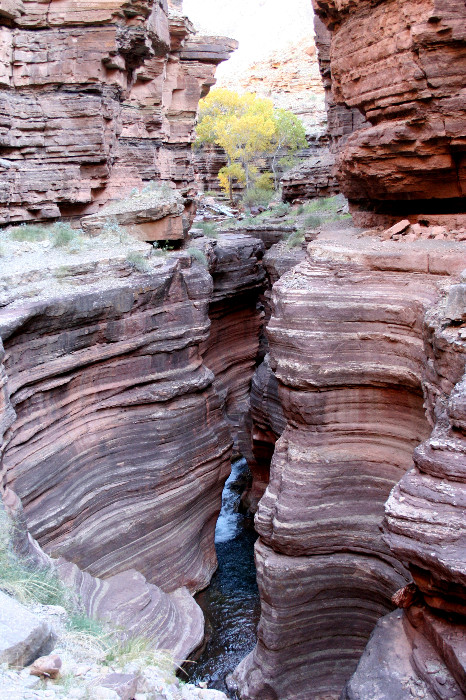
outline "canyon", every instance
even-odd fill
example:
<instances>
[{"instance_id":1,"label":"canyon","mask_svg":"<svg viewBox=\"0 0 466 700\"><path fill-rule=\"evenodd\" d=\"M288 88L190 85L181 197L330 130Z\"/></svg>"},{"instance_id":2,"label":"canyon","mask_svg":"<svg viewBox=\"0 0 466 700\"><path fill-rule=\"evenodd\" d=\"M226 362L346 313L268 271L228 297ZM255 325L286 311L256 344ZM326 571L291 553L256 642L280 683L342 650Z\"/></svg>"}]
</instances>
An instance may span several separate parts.
<instances>
[{"instance_id":1,"label":"canyon","mask_svg":"<svg viewBox=\"0 0 466 700\"><path fill-rule=\"evenodd\" d=\"M252 480L242 498L243 508L255 513L255 556L261 607L256 646L228 679L229 692L245 700L454 700L466 697L466 556L465 527L466 403L465 97L466 14L460 2L382 0L378 3L314 0L316 41L328 117L327 142L303 175L284 179L284 199L292 200L344 192L353 218L328 211L306 228L304 244L293 248L282 241L293 231L278 222L218 229L214 238L194 231L196 162L191 153L198 103L215 81L215 67L237 47L233 39L196 36L178 0L0 1L1 157L1 224L40 222L66 217L98 238L111 218L121 242L63 259L39 242L23 245L29 267L16 256L0 257L0 485L4 506L17 525L16 549L43 567L51 567L82 598L88 614L147 633L154 648L170 648L177 663L201 649L205 622L192 594L207 588L217 565L213 535L232 456L247 457ZM157 255L147 242L122 243L131 232L143 241L176 238L179 249ZM143 266L133 263L125 247L143 256Z\"/></svg>"}]
</instances>

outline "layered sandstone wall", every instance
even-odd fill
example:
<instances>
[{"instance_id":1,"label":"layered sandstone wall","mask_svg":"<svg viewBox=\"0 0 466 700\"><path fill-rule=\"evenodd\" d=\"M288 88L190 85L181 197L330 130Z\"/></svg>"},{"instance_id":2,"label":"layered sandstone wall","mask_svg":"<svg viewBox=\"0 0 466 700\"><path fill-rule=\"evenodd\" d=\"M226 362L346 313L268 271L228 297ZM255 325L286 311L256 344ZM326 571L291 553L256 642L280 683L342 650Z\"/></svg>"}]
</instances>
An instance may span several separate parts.
<instances>
[{"instance_id":1,"label":"layered sandstone wall","mask_svg":"<svg viewBox=\"0 0 466 700\"><path fill-rule=\"evenodd\" d=\"M182 268L178 260L142 277L136 274L127 279L110 276L98 282L58 296L10 304L0 312L0 325L5 351L4 366L8 381L9 400L17 418L7 433L3 462L4 483L20 496L31 533L49 554L66 556L91 574L104 577L134 567L167 592L186 585L192 592L207 585L216 566L213 536L223 482L229 471L231 437L222 415L222 404L212 384L214 375L202 362L199 347L209 337L210 276L198 266Z\"/></svg>"},{"instance_id":2,"label":"layered sandstone wall","mask_svg":"<svg viewBox=\"0 0 466 700\"><path fill-rule=\"evenodd\" d=\"M127 195L131 189L152 180L172 181L187 193L193 182L191 146L199 99L206 94L214 81L215 68L238 46L235 41L194 35L192 25L181 13L181 2L168 11L166 0L130 0L69 2L60 0L47 4L31 0L0 3L0 145L2 152L0 163L0 223L46 219L93 212L102 203Z\"/></svg>"},{"instance_id":3,"label":"layered sandstone wall","mask_svg":"<svg viewBox=\"0 0 466 700\"><path fill-rule=\"evenodd\" d=\"M239 455L239 434L243 428L243 420L249 409L249 396L251 381L256 365L263 319L257 301L264 288L266 277L262 262L265 247L261 240L242 234L221 234L218 239L206 244L212 248L210 269L213 281L213 293L209 308L211 325L209 336L202 349L204 363L215 375L214 385L222 401L224 415L234 439L234 452Z\"/></svg>"},{"instance_id":4,"label":"layered sandstone wall","mask_svg":"<svg viewBox=\"0 0 466 700\"><path fill-rule=\"evenodd\" d=\"M423 382L429 419L434 426L431 437L414 450L413 467L402 478L393 490L385 506L385 540L394 554L409 568L415 584L396 595L396 601L403 609L383 619L376 628L356 672L347 685L345 699L360 700L380 690L380 699L413 697L460 699L466 696L466 573L465 486L466 480L465 379L466 345L463 324L466 318L465 283L452 286L448 296L427 314L425 321L425 346L427 359ZM378 664L382 656L385 663Z\"/></svg>"},{"instance_id":5,"label":"layered sandstone wall","mask_svg":"<svg viewBox=\"0 0 466 700\"><path fill-rule=\"evenodd\" d=\"M56 560L59 575L81 594L88 613L150 636L159 649L164 641L180 661L203 642L203 616L189 594L207 586L216 567L214 532L241 414L246 408L248 387L254 370L262 318L255 304L264 284L263 243L248 236L227 236L206 244L211 274L184 252L167 258L147 257L145 273L113 254L93 264L69 263L64 277L59 266L39 272L45 278L42 290L30 286L39 274L30 271L15 278L15 295L5 295L0 313L0 336L2 343L0 423L1 431L1 489L7 502L13 500L13 510L23 509L22 523L44 550Z\"/></svg>"},{"instance_id":6,"label":"layered sandstone wall","mask_svg":"<svg viewBox=\"0 0 466 700\"><path fill-rule=\"evenodd\" d=\"M313 0L316 13L331 32L329 63L333 101L344 108L360 111L368 123L348 136L339 154L339 167L342 190L350 200L372 204L373 209L396 214L403 210L414 215L464 212L466 174L464 148L465 139L466 39L466 10L462 2L445 3L440 0L422 0L411 2L388 0L375 5L365 0L335 3L331 0Z\"/></svg>"},{"instance_id":7,"label":"layered sandstone wall","mask_svg":"<svg viewBox=\"0 0 466 700\"><path fill-rule=\"evenodd\" d=\"M262 605L257 647L234 673L242 698L308 698L311 686L314 698L337 698L353 669L378 618L392 608L391 596L410 576L380 536L385 502L395 484L411 466L413 449L432 431L424 410L425 368L431 366L425 348L429 338L423 317L442 295L444 288L466 263L461 244L400 245L356 238L341 233L322 235L309 246L308 259L283 276L273 287L273 315L268 327L271 363L278 381L280 398L287 423L284 433L276 443L268 488L259 505L255 524L261 538L255 551ZM465 355L458 351L458 362L464 365Z\"/></svg>"}]
</instances>

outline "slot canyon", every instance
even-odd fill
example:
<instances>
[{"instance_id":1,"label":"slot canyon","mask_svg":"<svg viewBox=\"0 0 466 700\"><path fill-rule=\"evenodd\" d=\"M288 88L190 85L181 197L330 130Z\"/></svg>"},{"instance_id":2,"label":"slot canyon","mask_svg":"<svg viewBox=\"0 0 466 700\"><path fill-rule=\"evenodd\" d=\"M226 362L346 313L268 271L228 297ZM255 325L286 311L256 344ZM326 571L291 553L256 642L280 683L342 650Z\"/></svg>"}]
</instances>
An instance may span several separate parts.
<instances>
[{"instance_id":1,"label":"slot canyon","mask_svg":"<svg viewBox=\"0 0 466 700\"><path fill-rule=\"evenodd\" d=\"M237 88L275 96L304 119L307 141L300 163L282 175L280 207L296 213L290 222L266 209L251 220L218 196L217 177L227 158L218 145L193 150L200 102L215 85L217 68L242 48L234 38L199 34L177 0L0 0L0 515L7 518L13 554L66 587L87 616L147 642L152 651L168 654L171 679L148 683L146 671L114 663L108 681L90 670L68 672L89 680L88 686L54 685L47 674L27 691L15 670L54 650L50 629L33 656L8 656L9 629L22 626L0 608L0 698L64 698L296 700L459 700L466 697L466 11L463 0L313 0L314 34L234 79ZM70 235L69 251L39 234L29 240L20 233L37 229ZM11 590L0 576L0 606L9 604ZM303 214L309 201L318 203L306 225ZM303 245L288 245L302 224ZM212 629L219 614L227 632Z\"/></svg>"}]
</instances>

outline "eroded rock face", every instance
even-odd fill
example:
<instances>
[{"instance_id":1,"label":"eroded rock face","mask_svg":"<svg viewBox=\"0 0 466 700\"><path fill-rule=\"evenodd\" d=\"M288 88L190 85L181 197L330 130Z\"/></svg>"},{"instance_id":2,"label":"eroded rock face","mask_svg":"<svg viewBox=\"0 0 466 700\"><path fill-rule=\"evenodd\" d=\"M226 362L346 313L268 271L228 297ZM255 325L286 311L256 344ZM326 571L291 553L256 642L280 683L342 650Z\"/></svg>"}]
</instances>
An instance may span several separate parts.
<instances>
[{"instance_id":1,"label":"eroded rock face","mask_svg":"<svg viewBox=\"0 0 466 700\"><path fill-rule=\"evenodd\" d=\"M284 275L273 287L273 313L268 328L271 363L278 381L280 399L288 425L276 444L268 487L258 507L255 524L260 536L256 557L262 605L257 647L234 673L243 698L309 699L309 688L313 688L313 698L337 698L356 665L359 656L379 616L392 607L391 595L410 575L383 540L380 530L384 515L384 504L395 484L411 466L413 449L429 435L431 414L424 411L425 370L431 365L425 349L428 333L424 324L425 312L437 303L450 274L458 276L465 254L460 243L448 245L433 241L399 247L396 242L382 242L328 233L309 245L307 260Z\"/></svg>"},{"instance_id":2,"label":"eroded rock face","mask_svg":"<svg viewBox=\"0 0 466 700\"><path fill-rule=\"evenodd\" d=\"M107 619L133 633L149 637L157 648L170 649L176 660L181 662L203 642L203 614L189 594L207 585L216 566L214 531L240 418L247 407L248 387L254 370L262 318L255 304L264 284L263 242L246 236L228 234L205 242L212 275L183 252L168 258L146 258L147 271L139 274L116 259L98 274L82 265L70 266L60 289L49 285L33 300L21 296L21 286L0 312L0 334L4 341L0 425L3 436L2 489L10 511L18 511L16 532L26 533L15 544L19 553L46 567L52 564L38 545L55 558L58 575L82 597L87 612L93 617Z\"/></svg>"},{"instance_id":3,"label":"eroded rock face","mask_svg":"<svg viewBox=\"0 0 466 700\"><path fill-rule=\"evenodd\" d=\"M168 592L185 585L191 592L207 585L216 565L213 536L223 482L229 471L231 437L223 418L220 399L212 385L213 373L203 365L198 348L209 336L208 306L211 288L209 275L198 266L182 268L176 259L151 274L98 282L58 298L18 302L1 311L1 332L5 348L5 367L11 404L17 419L7 433L4 460L5 481L21 498L31 533L49 554L69 558L85 571L103 577L134 568Z\"/></svg>"},{"instance_id":4,"label":"eroded rock face","mask_svg":"<svg viewBox=\"0 0 466 700\"><path fill-rule=\"evenodd\" d=\"M194 36L192 26L179 12L181 3L169 14L165 0L66 1L46 4L27 0L23 3L7 3L0 15L0 57L0 145L5 149L1 160L0 223L90 213L110 199L118 199L150 180L168 180L187 191L193 180L190 148L199 99L206 94L214 81L215 67L236 48L236 41Z\"/></svg>"},{"instance_id":5,"label":"eroded rock face","mask_svg":"<svg viewBox=\"0 0 466 700\"><path fill-rule=\"evenodd\" d=\"M328 197L339 193L340 190L336 172L335 157L328 149L322 148L318 155L309 157L303 162L285 173L281 180L283 191L282 197L284 201L288 201L292 202L297 199L311 199L317 197Z\"/></svg>"},{"instance_id":6,"label":"eroded rock face","mask_svg":"<svg viewBox=\"0 0 466 700\"><path fill-rule=\"evenodd\" d=\"M213 291L209 309L209 316L211 323L209 336L201 348L204 364L215 374L214 385L221 399L224 415L234 440L234 452L238 454L238 440L244 416L248 410L250 385L256 364L259 347L259 338L263 320L258 305L258 298L265 285L265 273L262 263L264 245L260 239L238 233L232 234L221 234L215 239L196 239L196 246L205 251L213 281Z\"/></svg>"},{"instance_id":7,"label":"eroded rock face","mask_svg":"<svg viewBox=\"0 0 466 700\"><path fill-rule=\"evenodd\" d=\"M388 200L400 203L409 200L408 211L421 214L426 207L426 200L438 200L437 212L454 213L463 210L466 175L464 154L465 114L466 9L461 2L446 3L436 0L422 0L408 4L403 2L380 2L376 6L364 0L355 3L314 0L314 7L320 18L331 31L330 66L333 98L336 104L361 111L369 123L348 137L340 153L341 190L352 200L365 200L374 204Z\"/></svg>"},{"instance_id":8,"label":"eroded rock face","mask_svg":"<svg viewBox=\"0 0 466 700\"><path fill-rule=\"evenodd\" d=\"M417 608L416 615L410 614L410 619L401 611L396 611L381 619L375 629L354 675L347 685L341 700L365 700L372 697L382 700L406 700L418 697L427 700L463 700L466 687L463 682L458 683L442 659L436 642L423 634L422 611ZM446 635L450 635L449 646L460 650L464 648L459 636L464 635L465 629L444 621Z\"/></svg>"},{"instance_id":9,"label":"eroded rock face","mask_svg":"<svg viewBox=\"0 0 466 700\"><path fill-rule=\"evenodd\" d=\"M6 489L0 502L0 509L4 508L10 520L11 548L20 559L33 564L36 569L55 573L68 589L70 595L90 618L110 623L125 639L132 637L147 639L153 649L169 651L174 665L181 663L202 644L204 636L204 620L203 613L186 588L180 588L167 594L154 584L148 583L144 576L134 569L127 570L103 580L79 569L75 564L61 557L57 560L49 557L29 532L20 498L10 489Z\"/></svg>"}]
</instances>

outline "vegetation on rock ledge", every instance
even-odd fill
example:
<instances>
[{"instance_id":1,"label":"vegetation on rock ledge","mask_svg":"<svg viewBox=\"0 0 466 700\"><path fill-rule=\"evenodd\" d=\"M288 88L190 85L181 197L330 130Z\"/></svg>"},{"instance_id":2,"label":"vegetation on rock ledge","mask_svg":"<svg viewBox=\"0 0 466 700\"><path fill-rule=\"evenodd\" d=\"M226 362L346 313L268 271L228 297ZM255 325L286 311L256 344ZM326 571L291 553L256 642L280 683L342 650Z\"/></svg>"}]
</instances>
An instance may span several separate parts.
<instances>
[{"instance_id":1,"label":"vegetation on rock ledge","mask_svg":"<svg viewBox=\"0 0 466 700\"><path fill-rule=\"evenodd\" d=\"M232 201L232 187L234 181L245 185L247 193L254 189L258 198L266 198L263 193L271 192L278 187L280 169L290 165L290 158L299 150L307 145L304 126L296 116L287 110L274 109L272 101L249 93L241 95L227 89L215 89L201 103L196 145L209 144L217 144L226 152L228 163L219 172L219 181L222 189ZM269 158L272 172L259 173L259 160Z\"/></svg>"}]
</instances>

